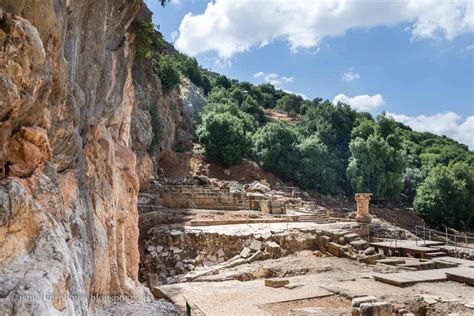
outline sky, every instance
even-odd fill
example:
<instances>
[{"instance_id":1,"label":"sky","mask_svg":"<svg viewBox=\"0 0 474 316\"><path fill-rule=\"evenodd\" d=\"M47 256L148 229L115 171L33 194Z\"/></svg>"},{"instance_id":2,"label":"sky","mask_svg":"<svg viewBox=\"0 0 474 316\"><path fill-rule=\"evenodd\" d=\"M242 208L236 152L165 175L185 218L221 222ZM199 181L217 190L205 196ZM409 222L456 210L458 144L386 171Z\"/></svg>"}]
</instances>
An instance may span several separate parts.
<instances>
[{"instance_id":1,"label":"sky","mask_svg":"<svg viewBox=\"0 0 474 316\"><path fill-rule=\"evenodd\" d=\"M342 101L359 111L366 111L376 115L383 111L416 130L449 136L474 149L474 0L318 0L300 0L296 1L278 0L172 0L163 9L157 0L144 0L154 14L153 20L168 41L172 42L179 51L196 58L202 66L232 78L257 84L268 82L283 90L299 94L308 99L319 97L335 102Z\"/></svg>"}]
</instances>

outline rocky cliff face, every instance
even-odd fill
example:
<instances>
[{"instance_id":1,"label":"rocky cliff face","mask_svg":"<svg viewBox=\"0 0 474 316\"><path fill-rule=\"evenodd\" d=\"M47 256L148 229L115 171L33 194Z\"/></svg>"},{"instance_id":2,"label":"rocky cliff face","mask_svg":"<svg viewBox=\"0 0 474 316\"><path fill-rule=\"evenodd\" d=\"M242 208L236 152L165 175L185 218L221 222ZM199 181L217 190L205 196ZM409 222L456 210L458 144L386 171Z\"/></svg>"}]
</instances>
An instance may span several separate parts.
<instances>
[{"instance_id":1,"label":"rocky cliff face","mask_svg":"<svg viewBox=\"0 0 474 316\"><path fill-rule=\"evenodd\" d=\"M157 157L149 156L148 150L152 137L148 108L151 102L158 102L162 110L164 137L161 153L171 150L181 113L173 114L170 106L177 96L163 97L159 80L145 65L135 65L134 36L129 27L143 5L140 0L0 0L0 314L85 314L102 303L84 300L85 295L104 297L117 295L146 298L151 294L138 282L138 219L136 203L140 182L154 177Z\"/></svg>"}]
</instances>

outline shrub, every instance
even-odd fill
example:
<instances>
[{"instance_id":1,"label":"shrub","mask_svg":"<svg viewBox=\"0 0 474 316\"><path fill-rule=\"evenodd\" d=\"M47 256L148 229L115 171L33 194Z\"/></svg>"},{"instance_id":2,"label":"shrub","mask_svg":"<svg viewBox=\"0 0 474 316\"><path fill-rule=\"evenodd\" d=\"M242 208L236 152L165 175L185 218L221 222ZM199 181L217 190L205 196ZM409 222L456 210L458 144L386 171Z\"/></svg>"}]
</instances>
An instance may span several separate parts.
<instances>
[{"instance_id":1,"label":"shrub","mask_svg":"<svg viewBox=\"0 0 474 316\"><path fill-rule=\"evenodd\" d=\"M207 96L212 89L212 87L211 83L209 79L206 75L202 75L202 86L204 94Z\"/></svg>"},{"instance_id":2,"label":"shrub","mask_svg":"<svg viewBox=\"0 0 474 316\"><path fill-rule=\"evenodd\" d=\"M226 89L230 89L232 85L231 81L225 76L223 75L221 75L217 77L215 85L221 87L225 88Z\"/></svg>"},{"instance_id":3,"label":"shrub","mask_svg":"<svg viewBox=\"0 0 474 316\"><path fill-rule=\"evenodd\" d=\"M203 83L203 78L198 64L195 58L188 58L186 57L182 62L182 66L184 75L188 77L191 81L193 83L197 86L201 87Z\"/></svg>"},{"instance_id":4,"label":"shrub","mask_svg":"<svg viewBox=\"0 0 474 316\"><path fill-rule=\"evenodd\" d=\"M250 95L249 95L244 98L240 108L245 112L251 114L258 122L263 123L266 121L265 115L263 109L257 103Z\"/></svg>"},{"instance_id":5,"label":"shrub","mask_svg":"<svg viewBox=\"0 0 474 316\"><path fill-rule=\"evenodd\" d=\"M197 130L197 135L201 144L203 145L205 154L208 159L220 162L226 165L232 165L240 163L243 157L247 155L251 147L251 139L241 119L230 113L220 113L212 112L203 116L202 123Z\"/></svg>"},{"instance_id":6,"label":"shrub","mask_svg":"<svg viewBox=\"0 0 474 316\"><path fill-rule=\"evenodd\" d=\"M163 39L160 33L155 30L155 26L151 21L145 22L134 21L131 28L135 35L136 58L140 59L143 58L147 58L149 59L153 57L153 53L158 51L162 48L163 44Z\"/></svg>"},{"instance_id":7,"label":"shrub","mask_svg":"<svg viewBox=\"0 0 474 316\"><path fill-rule=\"evenodd\" d=\"M163 90L167 93L174 89L174 88L180 84L181 80L178 66L176 62L172 56L164 54L160 56L158 60L155 63L155 71L160 79Z\"/></svg>"},{"instance_id":8,"label":"shrub","mask_svg":"<svg viewBox=\"0 0 474 316\"><path fill-rule=\"evenodd\" d=\"M294 116L299 113L300 113L300 107L303 103L303 97L292 94L289 94L278 100L277 104L277 108L286 112L290 115Z\"/></svg>"}]
</instances>

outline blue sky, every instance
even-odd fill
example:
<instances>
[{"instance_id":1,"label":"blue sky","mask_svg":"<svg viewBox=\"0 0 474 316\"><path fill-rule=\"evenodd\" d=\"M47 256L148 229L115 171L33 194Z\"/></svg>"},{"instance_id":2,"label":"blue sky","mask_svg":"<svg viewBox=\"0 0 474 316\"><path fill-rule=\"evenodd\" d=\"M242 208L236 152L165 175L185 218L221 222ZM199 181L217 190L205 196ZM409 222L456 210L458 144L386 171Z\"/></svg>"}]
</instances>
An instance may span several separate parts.
<instances>
[{"instance_id":1,"label":"blue sky","mask_svg":"<svg viewBox=\"0 0 474 316\"><path fill-rule=\"evenodd\" d=\"M265 81L273 82L279 88L301 94L310 99L317 97L348 103L356 109L368 111L374 114L387 110L394 118L419 130L448 135L474 148L474 81L473 77L474 59L474 15L472 5L467 1L442 2L446 7L439 11L440 1L427 2L422 6L412 0L366 2L322 0L318 3L302 0L295 6L293 2L274 0L263 1L237 0L232 1L220 0L209 4L205 1L174 0L163 9L157 0L146 0L154 15L153 22L158 25L165 38L186 54L195 56L201 65L233 78L258 84Z\"/></svg>"}]
</instances>

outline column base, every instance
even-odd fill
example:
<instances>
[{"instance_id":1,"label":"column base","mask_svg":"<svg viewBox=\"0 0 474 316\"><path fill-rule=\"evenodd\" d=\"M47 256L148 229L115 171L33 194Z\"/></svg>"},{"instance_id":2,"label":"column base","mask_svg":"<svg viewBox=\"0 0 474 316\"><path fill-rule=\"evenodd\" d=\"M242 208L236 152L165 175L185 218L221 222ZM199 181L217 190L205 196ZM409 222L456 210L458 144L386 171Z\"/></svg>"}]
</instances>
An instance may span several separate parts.
<instances>
[{"instance_id":1,"label":"column base","mask_svg":"<svg viewBox=\"0 0 474 316\"><path fill-rule=\"evenodd\" d=\"M364 223L368 224L372 222L372 216L369 214L365 214L367 215L356 215L355 220L356 218L356 221L360 223Z\"/></svg>"}]
</instances>

